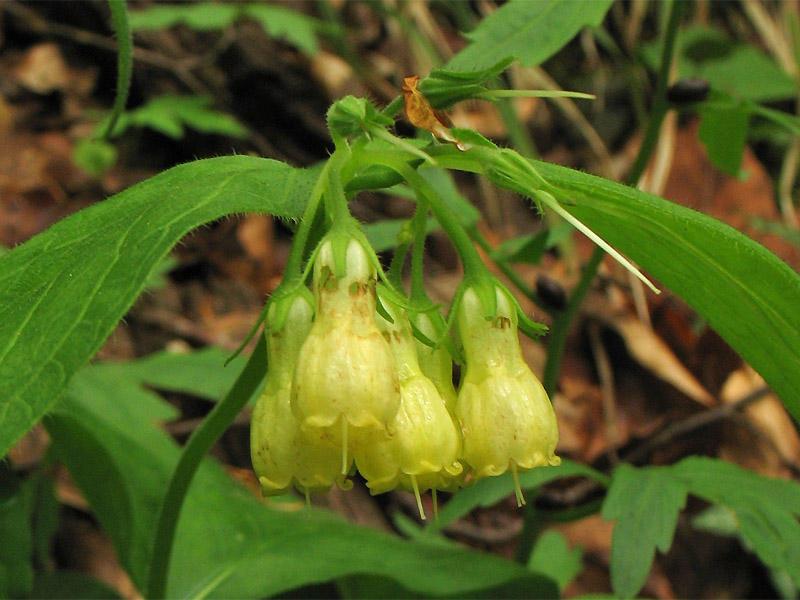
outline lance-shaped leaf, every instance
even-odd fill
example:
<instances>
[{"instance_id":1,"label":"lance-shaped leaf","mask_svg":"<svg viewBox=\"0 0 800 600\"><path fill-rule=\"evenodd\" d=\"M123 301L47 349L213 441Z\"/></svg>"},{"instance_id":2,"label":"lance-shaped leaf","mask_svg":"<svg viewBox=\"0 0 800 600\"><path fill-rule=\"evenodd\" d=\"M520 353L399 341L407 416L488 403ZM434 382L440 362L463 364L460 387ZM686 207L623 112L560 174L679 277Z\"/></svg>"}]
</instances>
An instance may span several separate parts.
<instances>
[{"instance_id":1,"label":"lance-shaped leaf","mask_svg":"<svg viewBox=\"0 0 800 600\"><path fill-rule=\"evenodd\" d=\"M313 170L298 170L277 161L241 156L203 160L175 167L58 223L0 258L0 457L56 402L74 373L94 355L145 286L151 273L179 239L193 228L217 218L237 212L262 212L288 218L299 218L317 175Z\"/></svg>"}]
</instances>

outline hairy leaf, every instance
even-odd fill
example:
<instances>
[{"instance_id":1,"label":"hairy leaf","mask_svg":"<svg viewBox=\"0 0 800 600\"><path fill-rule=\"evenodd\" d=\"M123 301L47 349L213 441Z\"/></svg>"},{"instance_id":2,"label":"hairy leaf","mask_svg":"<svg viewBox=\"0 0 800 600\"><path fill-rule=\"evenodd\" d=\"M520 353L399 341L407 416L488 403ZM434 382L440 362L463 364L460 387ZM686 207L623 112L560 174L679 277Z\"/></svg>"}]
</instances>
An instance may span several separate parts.
<instances>
[{"instance_id":1,"label":"hairy leaf","mask_svg":"<svg viewBox=\"0 0 800 600\"><path fill-rule=\"evenodd\" d=\"M794 417L800 421L800 340L800 276L763 246L720 221L698 212L618 183L548 163L532 161L539 181L524 178L508 184L516 192L532 194L545 182L555 190L563 208L693 307L770 385ZM443 166L483 173L486 166L472 151L462 152L443 146L429 152Z\"/></svg>"},{"instance_id":2,"label":"hairy leaf","mask_svg":"<svg viewBox=\"0 0 800 600\"><path fill-rule=\"evenodd\" d=\"M604 239L692 306L770 385L796 419L800 419L800 358L800 312L796 309L800 301L800 276L760 244L721 222L692 210L614 182L544 163L536 163L536 167L545 178L565 190L565 209L586 224Z\"/></svg>"},{"instance_id":3,"label":"hairy leaf","mask_svg":"<svg viewBox=\"0 0 800 600\"><path fill-rule=\"evenodd\" d=\"M93 356L145 286L151 274L170 249L188 231L211 220L237 212L263 212L290 218L299 218L316 177L315 170L298 170L273 160L239 156L204 160L175 167L58 223L0 258L0 456L54 404L75 372Z\"/></svg>"}]
</instances>

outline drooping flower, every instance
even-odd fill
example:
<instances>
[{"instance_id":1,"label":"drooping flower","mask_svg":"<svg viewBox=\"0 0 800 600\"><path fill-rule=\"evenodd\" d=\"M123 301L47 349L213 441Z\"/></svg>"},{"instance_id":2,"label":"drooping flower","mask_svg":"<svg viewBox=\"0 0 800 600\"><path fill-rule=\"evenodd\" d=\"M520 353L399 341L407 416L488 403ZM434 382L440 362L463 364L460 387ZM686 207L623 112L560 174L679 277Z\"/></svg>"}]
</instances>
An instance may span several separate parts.
<instances>
[{"instance_id":1,"label":"drooping flower","mask_svg":"<svg viewBox=\"0 0 800 600\"><path fill-rule=\"evenodd\" d=\"M397 373L389 346L377 326L375 289L377 277L376 268L359 240L334 237L322 241L314 266L313 284L317 305L317 314L311 330L302 347L295 371L292 387L292 408L304 432L324 437L342 450L342 473L347 471L346 455L365 434L388 436L388 425L397 413L400 401L400 390Z\"/></svg>"},{"instance_id":2,"label":"drooping flower","mask_svg":"<svg viewBox=\"0 0 800 600\"><path fill-rule=\"evenodd\" d=\"M458 331L466 357L466 370L459 389L455 412L464 437L462 458L469 466L474 479L498 475L510 470L515 478L518 503L524 503L516 472L539 466L560 464L560 459L555 454L558 432L554 411L543 386L524 361L518 338L516 308L504 289L495 286L496 308L489 313L474 288L467 288L457 312Z\"/></svg>"},{"instance_id":3,"label":"drooping flower","mask_svg":"<svg viewBox=\"0 0 800 600\"><path fill-rule=\"evenodd\" d=\"M264 495L275 495L284 493L293 485L305 493L327 491L335 482L345 490L353 484L342 475L340 454L322 439L303 433L290 405L292 379L299 352L310 330L314 312L310 296L300 293L274 302L269 308L266 323L268 370L265 386L254 409L251 424L251 459ZM278 316L282 310L287 311L285 315ZM283 322L276 325L279 318Z\"/></svg>"},{"instance_id":4,"label":"drooping flower","mask_svg":"<svg viewBox=\"0 0 800 600\"><path fill-rule=\"evenodd\" d=\"M441 395L449 412L454 414L457 395L453 383L453 367L452 356L445 346L441 344L435 347L430 346L414 337L420 366L424 375L432 381ZM409 317L419 331L431 341L438 342L444 330L444 319L438 314L432 316L423 312ZM441 326L437 327L433 321L438 317L441 321Z\"/></svg>"},{"instance_id":5,"label":"drooping flower","mask_svg":"<svg viewBox=\"0 0 800 600\"><path fill-rule=\"evenodd\" d=\"M419 492L429 489L448 489L457 485L457 478L464 470L458 459L461 444L458 432L441 395L432 381L422 373L418 359L416 343L407 317L400 308L384 299L383 304L393 323L379 317L379 326L388 340L398 372L400 387L400 407L390 426L391 438L369 438L356 447L354 453L356 464L372 493L377 494L399 487L414 492L417 497L420 513L424 517Z\"/></svg>"}]
</instances>

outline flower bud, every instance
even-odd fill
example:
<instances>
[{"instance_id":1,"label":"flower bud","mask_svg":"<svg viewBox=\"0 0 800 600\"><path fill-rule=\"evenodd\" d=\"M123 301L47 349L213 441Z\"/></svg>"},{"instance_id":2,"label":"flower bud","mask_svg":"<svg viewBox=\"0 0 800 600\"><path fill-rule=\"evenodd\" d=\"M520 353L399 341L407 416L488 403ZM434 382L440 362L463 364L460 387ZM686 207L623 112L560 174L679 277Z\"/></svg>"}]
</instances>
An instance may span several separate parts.
<instances>
[{"instance_id":1,"label":"flower bud","mask_svg":"<svg viewBox=\"0 0 800 600\"><path fill-rule=\"evenodd\" d=\"M495 286L496 312L489 315L474 288L468 288L464 294L457 314L459 333L466 356L466 371L460 386L455 413L462 430L464 447L462 459L468 463L475 478L498 475L511 470L515 478L518 502L524 503L516 476L518 470L525 470L538 466L559 464L560 460L555 454L558 432L554 411L543 386L524 361L518 338L516 309L504 289Z\"/></svg>"},{"instance_id":2,"label":"flower bud","mask_svg":"<svg viewBox=\"0 0 800 600\"><path fill-rule=\"evenodd\" d=\"M361 435L370 432L388 436L387 425L396 415L400 400L399 382L389 346L376 325L376 268L358 240L333 237L322 242L314 267L314 291L317 302L317 316L300 352L293 380L292 408L304 431L322 430L327 439L341 448L343 457Z\"/></svg>"},{"instance_id":3,"label":"flower bud","mask_svg":"<svg viewBox=\"0 0 800 600\"><path fill-rule=\"evenodd\" d=\"M279 300L271 305L267 317L267 334L268 372L265 386L254 408L251 425L251 460L265 496L285 493L293 484L304 493L326 491L334 482L345 488L352 485L342 474L340 454L322 441L303 434L290 406L291 387L294 368L301 348L311 328L313 309L309 298L301 294ZM273 331L280 308L289 309L281 326Z\"/></svg>"},{"instance_id":4,"label":"flower bud","mask_svg":"<svg viewBox=\"0 0 800 600\"><path fill-rule=\"evenodd\" d=\"M366 440L354 449L356 465L374 495L399 487L416 493L419 502L420 490L452 487L454 480L464 469L457 459L460 452L459 434L440 394L431 380L423 374L418 360L416 343L407 317L402 310L385 301L384 306L394 322L379 318L379 325L387 338L397 367L400 385L400 407L390 426L391 437ZM420 502L420 513L424 517Z\"/></svg>"}]
</instances>

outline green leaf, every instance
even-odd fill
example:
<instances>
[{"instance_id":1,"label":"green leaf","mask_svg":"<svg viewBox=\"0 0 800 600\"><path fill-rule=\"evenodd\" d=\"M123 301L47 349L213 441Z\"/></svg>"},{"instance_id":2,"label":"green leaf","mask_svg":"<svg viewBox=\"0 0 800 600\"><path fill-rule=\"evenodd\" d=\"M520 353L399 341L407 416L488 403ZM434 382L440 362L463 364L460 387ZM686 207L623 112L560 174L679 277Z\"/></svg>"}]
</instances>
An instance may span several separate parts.
<instances>
[{"instance_id":1,"label":"green leaf","mask_svg":"<svg viewBox=\"0 0 800 600\"><path fill-rule=\"evenodd\" d=\"M155 5L143 10L130 11L130 27L135 30L155 30L184 25L200 31L218 30L230 26L239 18L250 18L259 23L267 35L274 39L284 40L310 55L315 55L319 50L317 39L317 33L321 26L318 20L295 11L280 6L261 4L240 4L224 2L199 2L190 4L181 3Z\"/></svg>"},{"instance_id":2,"label":"green leaf","mask_svg":"<svg viewBox=\"0 0 800 600\"><path fill-rule=\"evenodd\" d=\"M241 355L226 365L230 354L217 347L208 347L197 351L187 353L166 351L154 353L124 365L124 371L128 377L132 379L135 385L143 385L163 390L190 394L210 400L217 401L231 388L246 362L246 357Z\"/></svg>"},{"instance_id":3,"label":"green leaf","mask_svg":"<svg viewBox=\"0 0 800 600\"><path fill-rule=\"evenodd\" d=\"M545 251L554 247L571 235L574 230L573 226L567 222L562 222L535 235L525 235L505 241L492 252L493 260L504 260L510 262L529 264L539 264L541 258Z\"/></svg>"},{"instance_id":4,"label":"green leaf","mask_svg":"<svg viewBox=\"0 0 800 600\"><path fill-rule=\"evenodd\" d=\"M33 583L33 540L31 527L32 501L32 487L29 482L19 482L15 474L11 472L7 464L0 464L0 481L2 485L3 496L0 500L0 570L0 597L8 598L25 597L30 593Z\"/></svg>"},{"instance_id":5,"label":"green leaf","mask_svg":"<svg viewBox=\"0 0 800 600\"><path fill-rule=\"evenodd\" d=\"M713 89L733 94L739 98L757 102L764 102L794 98L797 92L797 85L794 79L780 68L772 59L752 45L730 40L725 34L717 30L700 26L690 26L681 31L677 40L679 77L695 77L707 80ZM653 69L658 69L661 41L643 46L640 52L646 63Z\"/></svg>"},{"instance_id":6,"label":"green leaf","mask_svg":"<svg viewBox=\"0 0 800 600\"><path fill-rule=\"evenodd\" d=\"M157 290L162 289L167 286L167 274L178 266L178 261L173 255L167 255L156 267L149 277L145 287L146 290Z\"/></svg>"},{"instance_id":7,"label":"green leaf","mask_svg":"<svg viewBox=\"0 0 800 600\"><path fill-rule=\"evenodd\" d=\"M348 523L321 510L307 511L302 501L262 501L234 482L212 459L206 459L195 477L180 516L168 588L168 597L269 597L298 587L363 573L402 582L403 587L425 596L482 595L482 590L506 588L529 597L553 597L558 591L548 579L501 559L463 550L407 541ZM177 460L178 446L154 423L171 413L165 404L144 390L134 390L124 372L125 365L92 365L78 374L65 399L46 421L54 445L115 544L121 561L139 588L144 589L158 503Z\"/></svg>"},{"instance_id":8,"label":"green leaf","mask_svg":"<svg viewBox=\"0 0 800 600\"><path fill-rule=\"evenodd\" d=\"M220 29L230 25L240 16L240 8L236 3L198 2L190 4L158 4L142 10L130 11L129 18L130 25L133 30L155 30L168 28L178 25L184 25L197 30L203 31Z\"/></svg>"},{"instance_id":9,"label":"green leaf","mask_svg":"<svg viewBox=\"0 0 800 600\"><path fill-rule=\"evenodd\" d=\"M747 541L762 561L773 570L789 572L796 585L800 585L800 486L792 480L766 478L727 462L700 457L691 457L681 461L673 467L674 474L681 479L692 493L712 502L724 505L733 511L742 537Z\"/></svg>"},{"instance_id":10,"label":"green leaf","mask_svg":"<svg viewBox=\"0 0 800 600\"><path fill-rule=\"evenodd\" d=\"M175 167L60 222L0 258L0 456L54 404L72 377L96 352L142 290L152 272L175 243L191 229L222 216L238 212L264 212L287 218L299 218L318 174L313 170L297 170L277 161L240 156L204 160Z\"/></svg>"},{"instance_id":11,"label":"green leaf","mask_svg":"<svg viewBox=\"0 0 800 600\"><path fill-rule=\"evenodd\" d=\"M480 211L468 200L462 195L456 186L452 176L448 171L438 168L420 168L418 172L434 189L445 203L453 212L465 228L469 229L475 226L482 217Z\"/></svg>"},{"instance_id":12,"label":"green leaf","mask_svg":"<svg viewBox=\"0 0 800 600\"><path fill-rule=\"evenodd\" d=\"M752 223L753 227L759 231L766 233L771 233L779 236L788 242L800 248L800 231L788 226L781 222L775 221L771 221L758 218L753 218Z\"/></svg>"},{"instance_id":13,"label":"green leaf","mask_svg":"<svg viewBox=\"0 0 800 600\"><path fill-rule=\"evenodd\" d=\"M319 51L319 45L317 39L317 34L321 27L321 22L296 11L272 4L249 3L242 8L242 14L253 19L260 24L269 37L275 39L284 40L311 56L316 55Z\"/></svg>"},{"instance_id":14,"label":"green leaf","mask_svg":"<svg viewBox=\"0 0 800 600\"><path fill-rule=\"evenodd\" d=\"M66 599L89 600L115 599L120 597L118 592L99 580L80 572L58 570L53 572L41 571L36 573L31 597L41 600L62 600Z\"/></svg>"},{"instance_id":15,"label":"green leaf","mask_svg":"<svg viewBox=\"0 0 800 600\"><path fill-rule=\"evenodd\" d=\"M539 65L558 51L586 26L599 26L611 3L611 0L541 0L534 2L527 0L511 0L483 20L467 37L471 43L448 62L447 69L462 71L471 71L492 67L508 57L515 57L525 66L530 67Z\"/></svg>"},{"instance_id":16,"label":"green leaf","mask_svg":"<svg viewBox=\"0 0 800 600\"><path fill-rule=\"evenodd\" d=\"M800 276L764 247L741 233L715 219L665 200L607 180L553 165L537 162L535 167L544 178L563 190L563 207L693 307L770 385L796 419L800 419L800 347L797 341L800 337Z\"/></svg>"},{"instance_id":17,"label":"green leaf","mask_svg":"<svg viewBox=\"0 0 800 600\"><path fill-rule=\"evenodd\" d=\"M398 236L410 221L403 219L390 219L364 225L363 224L362 228L370 244L376 252L382 252L398 246ZM440 228L438 222L433 218L428 218L426 226L426 235Z\"/></svg>"},{"instance_id":18,"label":"green leaf","mask_svg":"<svg viewBox=\"0 0 800 600\"><path fill-rule=\"evenodd\" d=\"M103 140L94 140L84 139L78 141L75 146L72 155L73 162L91 176L98 177L107 172L116 161L118 153L116 147L112 144Z\"/></svg>"},{"instance_id":19,"label":"green leaf","mask_svg":"<svg viewBox=\"0 0 800 600\"><path fill-rule=\"evenodd\" d=\"M740 102L723 103L715 102L707 102L700 107L701 119L699 134L699 139L705 146L710 160L717 168L730 175L736 177L740 177L740 166L743 158L750 117L750 110Z\"/></svg>"},{"instance_id":20,"label":"green leaf","mask_svg":"<svg viewBox=\"0 0 800 600\"><path fill-rule=\"evenodd\" d=\"M137 109L122 114L118 123L113 132L115 138L131 127L150 128L176 140L184 137L184 126L189 127L203 133L225 135L236 138L245 138L248 134L247 129L230 115L210 108L213 102L212 98L205 96L193 96L164 95L156 97Z\"/></svg>"},{"instance_id":21,"label":"green leaf","mask_svg":"<svg viewBox=\"0 0 800 600\"><path fill-rule=\"evenodd\" d=\"M611 486L603 504L602 517L606 520L616 520L612 536L611 559L611 576L614 592L621 597L634 597L644 584L654 558L656 548L663 552L667 551L671 545L679 513L686 501L687 487L671 473L670 469L661 467L636 468L623 464L614 471Z\"/></svg>"},{"instance_id":22,"label":"green leaf","mask_svg":"<svg viewBox=\"0 0 800 600\"><path fill-rule=\"evenodd\" d=\"M515 485L510 474L506 474L498 477L491 477L480 480L473 485L458 492L439 512L439 520L428 525L427 529L434 531L444 527L478 507L486 507L491 506L514 493ZM604 485L608 485L608 478L601 473L585 465L562 458L560 466L536 468L530 471L518 474L521 488L527 490L536 488L556 479L577 476L585 476L595 480Z\"/></svg>"},{"instance_id":23,"label":"green leaf","mask_svg":"<svg viewBox=\"0 0 800 600\"><path fill-rule=\"evenodd\" d=\"M579 574L582 568L582 549L578 547L570 549L564 536L556 530L546 530L538 539L529 560L528 567L533 571L549 576L558 583L559 590L563 592L564 588Z\"/></svg>"}]
</instances>

